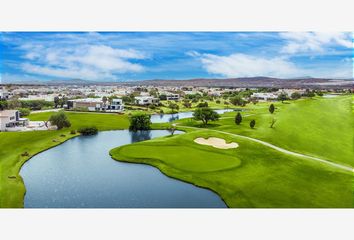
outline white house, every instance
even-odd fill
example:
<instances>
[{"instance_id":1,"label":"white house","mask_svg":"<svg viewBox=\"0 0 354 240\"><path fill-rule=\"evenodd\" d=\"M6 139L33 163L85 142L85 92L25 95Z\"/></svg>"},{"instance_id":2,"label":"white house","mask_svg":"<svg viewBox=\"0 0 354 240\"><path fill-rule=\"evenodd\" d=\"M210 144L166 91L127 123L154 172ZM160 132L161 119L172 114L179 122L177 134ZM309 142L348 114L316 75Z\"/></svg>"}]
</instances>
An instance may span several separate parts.
<instances>
[{"instance_id":1,"label":"white house","mask_svg":"<svg viewBox=\"0 0 354 240\"><path fill-rule=\"evenodd\" d=\"M251 96L251 98L254 98L267 101L268 100L273 100L277 99L278 95L273 93L253 93Z\"/></svg>"},{"instance_id":2,"label":"white house","mask_svg":"<svg viewBox=\"0 0 354 240\"><path fill-rule=\"evenodd\" d=\"M2 110L4 111L0 111L0 131L5 131L9 128L12 128L18 126L24 126L28 125L28 119L26 118L20 118L20 115L18 110Z\"/></svg>"},{"instance_id":3,"label":"white house","mask_svg":"<svg viewBox=\"0 0 354 240\"><path fill-rule=\"evenodd\" d=\"M109 106L108 106L110 110L112 110L123 111L124 109L124 105L122 99L112 99L112 101Z\"/></svg>"},{"instance_id":4,"label":"white house","mask_svg":"<svg viewBox=\"0 0 354 240\"><path fill-rule=\"evenodd\" d=\"M100 111L115 112L119 112L124 110L124 107L122 99L113 99L111 103L108 102L104 103L101 98L84 98L86 99L82 99L68 100L67 108L72 109L78 109L83 108L81 109L86 109L89 111Z\"/></svg>"},{"instance_id":5,"label":"white house","mask_svg":"<svg viewBox=\"0 0 354 240\"><path fill-rule=\"evenodd\" d=\"M177 101L178 101L180 97L180 95L179 94L171 93L166 93L166 99L170 101L174 101L172 100Z\"/></svg>"},{"instance_id":6,"label":"white house","mask_svg":"<svg viewBox=\"0 0 354 240\"><path fill-rule=\"evenodd\" d=\"M152 104L156 105L159 104L159 99L151 96L137 96L139 97L135 97L135 104L140 105L148 105Z\"/></svg>"},{"instance_id":7,"label":"white house","mask_svg":"<svg viewBox=\"0 0 354 240\"><path fill-rule=\"evenodd\" d=\"M6 100L9 99L9 95L8 91L1 89L0 90L0 100L4 100L2 99Z\"/></svg>"}]
</instances>

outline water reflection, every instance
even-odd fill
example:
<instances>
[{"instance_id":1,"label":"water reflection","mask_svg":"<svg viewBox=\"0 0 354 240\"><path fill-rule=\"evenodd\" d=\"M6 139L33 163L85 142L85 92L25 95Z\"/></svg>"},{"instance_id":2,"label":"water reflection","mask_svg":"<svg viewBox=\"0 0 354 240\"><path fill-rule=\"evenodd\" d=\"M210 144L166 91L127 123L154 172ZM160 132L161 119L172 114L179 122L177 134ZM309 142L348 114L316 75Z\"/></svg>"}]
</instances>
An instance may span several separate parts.
<instances>
[{"instance_id":1,"label":"water reflection","mask_svg":"<svg viewBox=\"0 0 354 240\"><path fill-rule=\"evenodd\" d=\"M130 134L131 138L131 142L137 142L141 141L150 140L151 138L151 131L135 131L137 132L131 131Z\"/></svg>"}]
</instances>

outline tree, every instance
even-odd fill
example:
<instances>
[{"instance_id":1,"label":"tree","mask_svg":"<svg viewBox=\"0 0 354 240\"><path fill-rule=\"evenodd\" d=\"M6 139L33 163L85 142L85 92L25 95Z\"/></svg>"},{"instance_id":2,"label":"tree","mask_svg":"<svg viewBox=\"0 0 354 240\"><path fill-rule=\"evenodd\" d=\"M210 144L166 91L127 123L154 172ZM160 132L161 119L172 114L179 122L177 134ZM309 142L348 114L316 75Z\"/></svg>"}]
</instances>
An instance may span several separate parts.
<instances>
[{"instance_id":1,"label":"tree","mask_svg":"<svg viewBox=\"0 0 354 240\"><path fill-rule=\"evenodd\" d=\"M282 103L286 100L288 100L288 95L286 93L281 93L278 97L277 99L279 99L277 100L282 102Z\"/></svg>"},{"instance_id":2,"label":"tree","mask_svg":"<svg viewBox=\"0 0 354 240\"><path fill-rule=\"evenodd\" d=\"M161 94L160 96L159 94L159 99L162 100L167 100L167 95L165 94Z\"/></svg>"},{"instance_id":3,"label":"tree","mask_svg":"<svg viewBox=\"0 0 354 240\"><path fill-rule=\"evenodd\" d=\"M293 92L291 95L291 99L296 100L301 98L301 94L297 92Z\"/></svg>"},{"instance_id":4,"label":"tree","mask_svg":"<svg viewBox=\"0 0 354 240\"><path fill-rule=\"evenodd\" d=\"M183 106L187 108L191 108L192 105L190 101L188 100L184 100L183 102Z\"/></svg>"},{"instance_id":5,"label":"tree","mask_svg":"<svg viewBox=\"0 0 354 240\"><path fill-rule=\"evenodd\" d=\"M200 108L204 107L208 107L208 103L206 102L202 102L198 104L197 107Z\"/></svg>"},{"instance_id":6,"label":"tree","mask_svg":"<svg viewBox=\"0 0 354 240\"><path fill-rule=\"evenodd\" d=\"M3 110L8 108L8 102L5 100L0 100L0 110Z\"/></svg>"},{"instance_id":7,"label":"tree","mask_svg":"<svg viewBox=\"0 0 354 240\"><path fill-rule=\"evenodd\" d=\"M203 108L198 108L194 111L193 115L195 120L201 120L205 126L206 125L207 125L209 121L217 121L219 118L220 117L218 113L214 111L210 108L209 107L205 107Z\"/></svg>"},{"instance_id":8,"label":"tree","mask_svg":"<svg viewBox=\"0 0 354 240\"><path fill-rule=\"evenodd\" d=\"M58 96L55 96L54 99L54 108L58 108L57 107L59 104L60 100Z\"/></svg>"},{"instance_id":9,"label":"tree","mask_svg":"<svg viewBox=\"0 0 354 240\"><path fill-rule=\"evenodd\" d=\"M176 131L176 126L177 125L173 124L172 125L167 128L167 129L171 134L171 136L173 136L175 131Z\"/></svg>"},{"instance_id":10,"label":"tree","mask_svg":"<svg viewBox=\"0 0 354 240\"><path fill-rule=\"evenodd\" d=\"M102 101L104 105L105 107L106 105L106 104L108 100L109 99L105 96L102 97Z\"/></svg>"},{"instance_id":11,"label":"tree","mask_svg":"<svg viewBox=\"0 0 354 240\"><path fill-rule=\"evenodd\" d=\"M62 96L59 102L62 109L64 106L64 104L66 104L68 99L64 96Z\"/></svg>"},{"instance_id":12,"label":"tree","mask_svg":"<svg viewBox=\"0 0 354 240\"><path fill-rule=\"evenodd\" d=\"M239 106L243 106L245 105L245 101L240 97L242 96L237 95L235 96L231 98L230 97L230 102L234 105Z\"/></svg>"},{"instance_id":13,"label":"tree","mask_svg":"<svg viewBox=\"0 0 354 240\"><path fill-rule=\"evenodd\" d=\"M173 114L174 112L179 110L179 108L178 104L171 102L170 102L168 106L171 110L172 112Z\"/></svg>"},{"instance_id":14,"label":"tree","mask_svg":"<svg viewBox=\"0 0 354 240\"><path fill-rule=\"evenodd\" d=\"M19 108L17 109L19 112L21 117L28 116L30 113L30 109L26 108Z\"/></svg>"},{"instance_id":15,"label":"tree","mask_svg":"<svg viewBox=\"0 0 354 240\"><path fill-rule=\"evenodd\" d=\"M133 131L144 130L150 130L151 120L151 116L147 114L143 113L136 113L130 117L130 123L129 130Z\"/></svg>"},{"instance_id":16,"label":"tree","mask_svg":"<svg viewBox=\"0 0 354 240\"><path fill-rule=\"evenodd\" d=\"M239 111L235 117L235 122L238 126L242 121L242 116L240 112Z\"/></svg>"},{"instance_id":17,"label":"tree","mask_svg":"<svg viewBox=\"0 0 354 240\"><path fill-rule=\"evenodd\" d=\"M250 123L250 127L253 129L255 127L256 121L255 120L251 120Z\"/></svg>"},{"instance_id":18,"label":"tree","mask_svg":"<svg viewBox=\"0 0 354 240\"><path fill-rule=\"evenodd\" d=\"M274 103L273 105L272 103L269 107L269 111L272 115L274 113L275 109Z\"/></svg>"},{"instance_id":19,"label":"tree","mask_svg":"<svg viewBox=\"0 0 354 240\"><path fill-rule=\"evenodd\" d=\"M49 120L52 125L56 125L58 130L59 130L65 127L70 127L71 125L71 124L64 111L59 111L59 112L52 115L51 116L49 119Z\"/></svg>"},{"instance_id":20,"label":"tree","mask_svg":"<svg viewBox=\"0 0 354 240\"><path fill-rule=\"evenodd\" d=\"M273 127L276 122L276 119L273 118L271 123L270 128L274 128Z\"/></svg>"}]
</instances>

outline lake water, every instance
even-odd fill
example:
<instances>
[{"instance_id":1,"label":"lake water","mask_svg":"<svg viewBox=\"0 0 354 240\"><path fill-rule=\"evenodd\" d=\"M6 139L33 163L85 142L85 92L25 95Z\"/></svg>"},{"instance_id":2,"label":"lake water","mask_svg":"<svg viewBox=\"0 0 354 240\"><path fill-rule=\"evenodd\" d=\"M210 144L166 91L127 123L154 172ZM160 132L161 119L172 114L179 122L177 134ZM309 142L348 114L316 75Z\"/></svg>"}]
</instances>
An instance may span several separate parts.
<instances>
[{"instance_id":1,"label":"lake water","mask_svg":"<svg viewBox=\"0 0 354 240\"><path fill-rule=\"evenodd\" d=\"M124 163L113 160L109 155L110 149L135 142L168 135L169 131L157 130L133 133L126 130L112 131L100 132L94 136L81 136L71 139L60 145L37 155L24 164L20 173L24 181L27 190L23 204L27 208L223 208L227 206L214 192L164 176L158 169L148 165ZM180 117L186 117L181 112Z\"/></svg>"},{"instance_id":2,"label":"lake water","mask_svg":"<svg viewBox=\"0 0 354 240\"><path fill-rule=\"evenodd\" d=\"M194 117L193 116L193 112L179 112L181 113L171 114L151 115L151 122L154 123L161 123L170 122L181 119ZM226 112L230 112L235 110L232 109L218 109L220 110L215 110L217 113L222 114Z\"/></svg>"}]
</instances>

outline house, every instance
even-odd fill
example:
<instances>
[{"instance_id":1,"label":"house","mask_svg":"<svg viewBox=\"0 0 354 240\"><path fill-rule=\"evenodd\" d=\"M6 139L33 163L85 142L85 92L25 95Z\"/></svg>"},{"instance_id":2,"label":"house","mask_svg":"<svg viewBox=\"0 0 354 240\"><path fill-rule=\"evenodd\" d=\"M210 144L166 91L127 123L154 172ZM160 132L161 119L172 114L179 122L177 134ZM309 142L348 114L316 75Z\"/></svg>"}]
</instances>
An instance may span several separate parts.
<instances>
[{"instance_id":1,"label":"house","mask_svg":"<svg viewBox=\"0 0 354 240\"><path fill-rule=\"evenodd\" d=\"M124 105L122 99L112 99L112 100L109 106L110 108L110 110L116 110L123 111L124 109Z\"/></svg>"},{"instance_id":2,"label":"house","mask_svg":"<svg viewBox=\"0 0 354 240\"><path fill-rule=\"evenodd\" d=\"M178 101L180 97L180 95L178 94L171 93L167 93L166 95L166 99L170 101Z\"/></svg>"},{"instance_id":3,"label":"house","mask_svg":"<svg viewBox=\"0 0 354 240\"><path fill-rule=\"evenodd\" d=\"M0 111L0 131L5 131L9 128L12 128L18 126L24 126L28 125L28 119L26 118L20 118L20 115L18 110L2 110L4 111Z\"/></svg>"},{"instance_id":4,"label":"house","mask_svg":"<svg viewBox=\"0 0 354 240\"><path fill-rule=\"evenodd\" d=\"M254 93L249 97L261 100L265 100L265 101L269 100L273 100L277 99L278 95L274 93Z\"/></svg>"},{"instance_id":5,"label":"house","mask_svg":"<svg viewBox=\"0 0 354 240\"><path fill-rule=\"evenodd\" d=\"M139 97L135 97L135 104L140 105L151 105L151 104L155 105L159 104L159 99L151 96L137 96Z\"/></svg>"},{"instance_id":6,"label":"house","mask_svg":"<svg viewBox=\"0 0 354 240\"><path fill-rule=\"evenodd\" d=\"M124 107L122 99L113 99L111 103L107 102L106 103L100 98L84 98L86 99L82 99L68 100L67 108L70 109L84 109L90 111L102 111L115 112L119 112L124 110Z\"/></svg>"},{"instance_id":7,"label":"house","mask_svg":"<svg viewBox=\"0 0 354 240\"><path fill-rule=\"evenodd\" d=\"M5 100L9 99L9 95L8 91L1 89L0 90L0 100Z\"/></svg>"}]
</instances>

